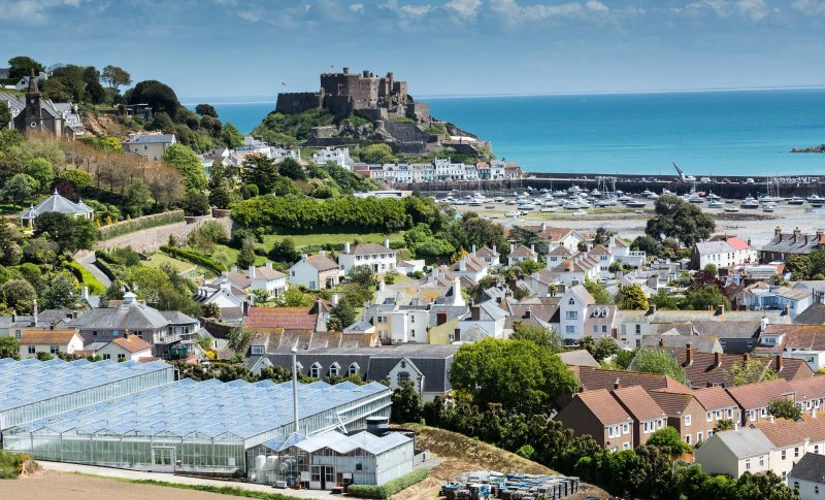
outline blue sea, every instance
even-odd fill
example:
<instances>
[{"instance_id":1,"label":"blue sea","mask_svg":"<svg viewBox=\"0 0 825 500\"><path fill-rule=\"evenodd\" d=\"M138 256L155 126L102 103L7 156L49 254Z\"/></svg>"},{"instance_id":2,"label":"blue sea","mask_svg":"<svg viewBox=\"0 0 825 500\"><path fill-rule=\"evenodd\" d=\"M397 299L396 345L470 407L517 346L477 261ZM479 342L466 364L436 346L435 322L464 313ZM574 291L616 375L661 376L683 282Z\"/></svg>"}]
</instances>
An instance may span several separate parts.
<instances>
[{"instance_id":1,"label":"blue sea","mask_svg":"<svg viewBox=\"0 0 825 500\"><path fill-rule=\"evenodd\" d=\"M788 154L793 147L808 147L825 143L825 89L799 90L729 91L684 93L444 98L421 98L430 104L432 114L492 142L496 156L518 163L527 171L573 173L672 174L674 161L691 175L770 175L825 174L825 154ZM243 132L251 131L274 106L271 102L215 104L221 120L233 122Z\"/></svg>"}]
</instances>

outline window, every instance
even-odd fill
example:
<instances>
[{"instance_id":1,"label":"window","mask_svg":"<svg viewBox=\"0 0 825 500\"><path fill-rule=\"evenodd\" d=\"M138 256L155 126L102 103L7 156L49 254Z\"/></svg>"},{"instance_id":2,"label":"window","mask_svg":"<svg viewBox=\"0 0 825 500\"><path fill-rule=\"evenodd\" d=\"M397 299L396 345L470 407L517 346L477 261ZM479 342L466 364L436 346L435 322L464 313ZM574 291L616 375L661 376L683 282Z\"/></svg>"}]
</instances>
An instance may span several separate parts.
<instances>
[{"instance_id":1,"label":"window","mask_svg":"<svg viewBox=\"0 0 825 500\"><path fill-rule=\"evenodd\" d=\"M310 368L310 377L313 378L320 378L320 372L321 368L320 364L316 362Z\"/></svg>"},{"instance_id":2,"label":"window","mask_svg":"<svg viewBox=\"0 0 825 500\"><path fill-rule=\"evenodd\" d=\"M746 459L745 464L746 471L747 470L751 470L751 466L750 459Z\"/></svg>"},{"instance_id":3,"label":"window","mask_svg":"<svg viewBox=\"0 0 825 500\"><path fill-rule=\"evenodd\" d=\"M760 416L762 417L766 417L767 413L767 409L765 408L761 408L760 411Z\"/></svg>"},{"instance_id":4,"label":"window","mask_svg":"<svg viewBox=\"0 0 825 500\"><path fill-rule=\"evenodd\" d=\"M578 318L578 312L576 311L566 311L565 316L566 320L577 320Z\"/></svg>"},{"instance_id":5,"label":"window","mask_svg":"<svg viewBox=\"0 0 825 500\"><path fill-rule=\"evenodd\" d=\"M360 462L356 462L355 466L355 470L358 471L362 471L363 469L363 463L359 461Z\"/></svg>"},{"instance_id":6,"label":"window","mask_svg":"<svg viewBox=\"0 0 825 500\"><path fill-rule=\"evenodd\" d=\"M814 454L819 454L819 445L815 445L814 448Z\"/></svg>"},{"instance_id":7,"label":"window","mask_svg":"<svg viewBox=\"0 0 825 500\"><path fill-rule=\"evenodd\" d=\"M607 333L607 325L602 325L602 333Z\"/></svg>"},{"instance_id":8,"label":"window","mask_svg":"<svg viewBox=\"0 0 825 500\"><path fill-rule=\"evenodd\" d=\"M622 448L624 450L629 450L630 448L630 443L626 442L624 442Z\"/></svg>"},{"instance_id":9,"label":"window","mask_svg":"<svg viewBox=\"0 0 825 500\"><path fill-rule=\"evenodd\" d=\"M415 317L416 316L412 315L411 314L410 319L411 324L414 324L415 322Z\"/></svg>"},{"instance_id":10,"label":"window","mask_svg":"<svg viewBox=\"0 0 825 500\"><path fill-rule=\"evenodd\" d=\"M722 414L721 410L716 410L715 415L717 420L721 419L722 418Z\"/></svg>"},{"instance_id":11,"label":"window","mask_svg":"<svg viewBox=\"0 0 825 500\"><path fill-rule=\"evenodd\" d=\"M103 360L109 360L111 359L111 355L109 354L103 354Z\"/></svg>"},{"instance_id":12,"label":"window","mask_svg":"<svg viewBox=\"0 0 825 500\"><path fill-rule=\"evenodd\" d=\"M29 346L28 347L28 353L31 354L35 354L36 352L35 346L31 345Z\"/></svg>"},{"instance_id":13,"label":"window","mask_svg":"<svg viewBox=\"0 0 825 500\"><path fill-rule=\"evenodd\" d=\"M53 355L58 353L59 351L59 346L53 345L51 346L50 347L50 353Z\"/></svg>"},{"instance_id":14,"label":"window","mask_svg":"<svg viewBox=\"0 0 825 500\"><path fill-rule=\"evenodd\" d=\"M703 437L704 437L702 432L698 432L697 435L697 443L703 441Z\"/></svg>"},{"instance_id":15,"label":"window","mask_svg":"<svg viewBox=\"0 0 825 500\"><path fill-rule=\"evenodd\" d=\"M332 377L337 377L339 374L340 369L340 365L337 363L333 363L330 367L329 372L329 376Z\"/></svg>"},{"instance_id":16,"label":"window","mask_svg":"<svg viewBox=\"0 0 825 500\"><path fill-rule=\"evenodd\" d=\"M349 366L348 371L348 376L352 376L358 374L360 368L358 364L357 363L353 363Z\"/></svg>"},{"instance_id":17,"label":"window","mask_svg":"<svg viewBox=\"0 0 825 500\"><path fill-rule=\"evenodd\" d=\"M733 409L729 409L731 408L727 409L727 415L728 419L732 419L733 417Z\"/></svg>"},{"instance_id":18,"label":"window","mask_svg":"<svg viewBox=\"0 0 825 500\"><path fill-rule=\"evenodd\" d=\"M598 333L598 325L593 325L593 328L592 329L594 334L597 333Z\"/></svg>"},{"instance_id":19,"label":"window","mask_svg":"<svg viewBox=\"0 0 825 500\"><path fill-rule=\"evenodd\" d=\"M641 333L641 326L642 325L639 324L635 325L635 331L636 335L640 335Z\"/></svg>"},{"instance_id":20,"label":"window","mask_svg":"<svg viewBox=\"0 0 825 500\"><path fill-rule=\"evenodd\" d=\"M689 434L688 433L685 437L685 441L689 446L691 443L691 435Z\"/></svg>"},{"instance_id":21,"label":"window","mask_svg":"<svg viewBox=\"0 0 825 500\"><path fill-rule=\"evenodd\" d=\"M781 453L781 460L785 461L787 457L787 455L786 450L782 450Z\"/></svg>"},{"instance_id":22,"label":"window","mask_svg":"<svg viewBox=\"0 0 825 500\"><path fill-rule=\"evenodd\" d=\"M119 362L124 361L126 356L122 353L117 355L118 361Z\"/></svg>"},{"instance_id":23,"label":"window","mask_svg":"<svg viewBox=\"0 0 825 500\"><path fill-rule=\"evenodd\" d=\"M815 494L819 495L819 487L820 486L816 485L815 484L814 489Z\"/></svg>"},{"instance_id":24,"label":"window","mask_svg":"<svg viewBox=\"0 0 825 500\"><path fill-rule=\"evenodd\" d=\"M576 329L574 325L570 325L566 326L565 332L569 334L574 334L576 333Z\"/></svg>"},{"instance_id":25,"label":"window","mask_svg":"<svg viewBox=\"0 0 825 500\"><path fill-rule=\"evenodd\" d=\"M405 371L402 371L397 374L397 380L399 387L402 383L410 381L411 377L410 378L410 373Z\"/></svg>"},{"instance_id":26,"label":"window","mask_svg":"<svg viewBox=\"0 0 825 500\"><path fill-rule=\"evenodd\" d=\"M22 335L22 334L21 330L17 330L16 329L15 336L18 340L21 339Z\"/></svg>"},{"instance_id":27,"label":"window","mask_svg":"<svg viewBox=\"0 0 825 500\"><path fill-rule=\"evenodd\" d=\"M760 457L759 460L759 466L760 468L764 467L764 457Z\"/></svg>"},{"instance_id":28,"label":"window","mask_svg":"<svg viewBox=\"0 0 825 500\"><path fill-rule=\"evenodd\" d=\"M98 331L94 331L92 332L93 336L97 336L98 335Z\"/></svg>"},{"instance_id":29,"label":"window","mask_svg":"<svg viewBox=\"0 0 825 500\"><path fill-rule=\"evenodd\" d=\"M254 355L263 355L264 353L264 346L258 345L255 345L251 346L251 354Z\"/></svg>"},{"instance_id":30,"label":"window","mask_svg":"<svg viewBox=\"0 0 825 500\"><path fill-rule=\"evenodd\" d=\"M630 425L626 423L622 425L622 433L624 434L628 434L630 430Z\"/></svg>"},{"instance_id":31,"label":"window","mask_svg":"<svg viewBox=\"0 0 825 500\"><path fill-rule=\"evenodd\" d=\"M568 305L574 305L576 304L575 299L571 297L568 302Z\"/></svg>"},{"instance_id":32,"label":"window","mask_svg":"<svg viewBox=\"0 0 825 500\"><path fill-rule=\"evenodd\" d=\"M796 447L794 451L794 455L796 459L797 458L800 456L800 448L798 447Z\"/></svg>"},{"instance_id":33,"label":"window","mask_svg":"<svg viewBox=\"0 0 825 500\"><path fill-rule=\"evenodd\" d=\"M799 488L799 483L798 481L794 481L794 488Z\"/></svg>"},{"instance_id":34,"label":"window","mask_svg":"<svg viewBox=\"0 0 825 500\"><path fill-rule=\"evenodd\" d=\"M686 415L684 418L684 422L685 426L691 426L692 415Z\"/></svg>"},{"instance_id":35,"label":"window","mask_svg":"<svg viewBox=\"0 0 825 500\"><path fill-rule=\"evenodd\" d=\"M712 422L713 418L713 413L711 412L707 412L706 415L706 421L708 422Z\"/></svg>"}]
</instances>

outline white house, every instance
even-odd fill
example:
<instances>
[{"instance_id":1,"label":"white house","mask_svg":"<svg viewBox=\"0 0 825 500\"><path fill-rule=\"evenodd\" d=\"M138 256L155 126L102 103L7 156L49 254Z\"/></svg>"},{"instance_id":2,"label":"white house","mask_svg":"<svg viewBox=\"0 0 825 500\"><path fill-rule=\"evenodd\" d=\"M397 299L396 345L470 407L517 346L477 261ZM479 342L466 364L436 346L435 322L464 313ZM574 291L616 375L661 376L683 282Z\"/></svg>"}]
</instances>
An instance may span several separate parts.
<instances>
[{"instance_id":1,"label":"white house","mask_svg":"<svg viewBox=\"0 0 825 500\"><path fill-rule=\"evenodd\" d=\"M126 361L137 360L152 357L152 349L150 345L142 339L136 335L129 335L126 337L121 337L112 340L96 351L96 355L102 356L104 360Z\"/></svg>"},{"instance_id":2,"label":"white house","mask_svg":"<svg viewBox=\"0 0 825 500\"><path fill-rule=\"evenodd\" d=\"M535 248L532 244L529 248L524 245L519 245L513 248L508 256L508 266L516 265L529 260L534 262L538 262L538 255L535 251Z\"/></svg>"},{"instance_id":3,"label":"white house","mask_svg":"<svg viewBox=\"0 0 825 500\"><path fill-rule=\"evenodd\" d=\"M708 264L712 264L719 268L724 268L758 262L758 255L756 250L751 247L749 243L735 236L722 235L711 238L709 241L695 243L692 249L692 253L691 264L694 269L704 269Z\"/></svg>"},{"instance_id":4,"label":"white house","mask_svg":"<svg viewBox=\"0 0 825 500\"><path fill-rule=\"evenodd\" d=\"M500 255L497 251L496 245L492 245L492 249L486 245L476 252L474 248L472 254L477 258L482 260L488 268L493 268L500 267Z\"/></svg>"},{"instance_id":5,"label":"white house","mask_svg":"<svg viewBox=\"0 0 825 500\"><path fill-rule=\"evenodd\" d=\"M724 474L729 475L735 479L747 472L754 474L771 471L770 456L774 446L761 430L750 428L743 428L738 430L716 433L703 444L695 453L695 463L700 464L703 471L713 475Z\"/></svg>"},{"instance_id":6,"label":"white house","mask_svg":"<svg viewBox=\"0 0 825 500\"><path fill-rule=\"evenodd\" d=\"M422 309L402 308L397 305L394 310L386 314L390 329L390 340L392 344L403 343L428 343L428 337L427 335L430 315L429 311Z\"/></svg>"},{"instance_id":7,"label":"white house","mask_svg":"<svg viewBox=\"0 0 825 500\"><path fill-rule=\"evenodd\" d=\"M766 419L750 425L751 428L760 430L773 445L770 455L770 468L777 475L786 480L794 465L806 452L809 440L803 434L802 430L794 421L781 418L777 419L770 416Z\"/></svg>"},{"instance_id":8,"label":"white house","mask_svg":"<svg viewBox=\"0 0 825 500\"><path fill-rule=\"evenodd\" d=\"M577 344L586 333L584 327L587 317L588 307L596 302L593 296L581 285L577 285L569 288L562 297L559 303L560 323L560 334L563 341L567 344Z\"/></svg>"},{"instance_id":9,"label":"white house","mask_svg":"<svg viewBox=\"0 0 825 500\"><path fill-rule=\"evenodd\" d=\"M452 269L457 275L466 277L475 283L477 283L482 279L488 275L489 270L485 262L481 259L471 254L464 257L452 266Z\"/></svg>"},{"instance_id":10,"label":"white house","mask_svg":"<svg viewBox=\"0 0 825 500\"><path fill-rule=\"evenodd\" d=\"M241 273L235 268L226 274L229 282L238 289L248 293L258 290L265 292L270 296L280 296L286 291L287 287L286 275L274 269L271 262L266 262L265 267L260 267L250 266L246 273Z\"/></svg>"},{"instance_id":11,"label":"white house","mask_svg":"<svg viewBox=\"0 0 825 500\"><path fill-rule=\"evenodd\" d=\"M328 147L313 155L313 162L317 165L322 166L329 162L335 163L338 166L349 170L351 165L354 163L350 155L349 148L332 148Z\"/></svg>"},{"instance_id":12,"label":"white house","mask_svg":"<svg viewBox=\"0 0 825 500\"><path fill-rule=\"evenodd\" d=\"M644 266L646 264L647 258L646 252L642 251L634 251L630 249L630 245L622 239L612 236L609 238L608 249L613 255L616 262L629 265L632 267L637 268Z\"/></svg>"},{"instance_id":13,"label":"white house","mask_svg":"<svg viewBox=\"0 0 825 500\"><path fill-rule=\"evenodd\" d=\"M805 287L795 288L780 286L770 286L763 282L759 282L746 288L741 294L741 304L752 310L778 310L782 311L786 310L792 321L814 303L813 291Z\"/></svg>"},{"instance_id":14,"label":"white house","mask_svg":"<svg viewBox=\"0 0 825 500\"><path fill-rule=\"evenodd\" d=\"M304 254L300 261L293 265L289 271L289 281L294 285L301 285L313 290L320 289L334 288L339 284L340 278L340 273L339 266L333 260L326 256L325 251L321 251L318 255L309 256Z\"/></svg>"},{"instance_id":15,"label":"white house","mask_svg":"<svg viewBox=\"0 0 825 500\"><path fill-rule=\"evenodd\" d=\"M125 152L135 154L148 160L159 161L166 150L177 142L174 134L165 134L158 132L140 132L136 133L130 133L127 140L121 143Z\"/></svg>"},{"instance_id":16,"label":"white house","mask_svg":"<svg viewBox=\"0 0 825 500\"><path fill-rule=\"evenodd\" d=\"M388 273L395 270L397 257L396 251L390 248L389 239L385 239L383 246L371 243L361 243L352 248L349 242L345 242L343 251L338 254L338 262L340 269L344 275L348 275L354 266L365 265L370 267L375 273L382 274Z\"/></svg>"},{"instance_id":17,"label":"white house","mask_svg":"<svg viewBox=\"0 0 825 500\"><path fill-rule=\"evenodd\" d=\"M70 354L83 349L84 343L82 338L75 329L35 330L23 330L19 341L19 355L21 359L36 357L39 354L49 354L54 357L59 353Z\"/></svg>"},{"instance_id":18,"label":"white house","mask_svg":"<svg viewBox=\"0 0 825 500\"><path fill-rule=\"evenodd\" d=\"M499 307L496 301L492 300L470 306L470 313L460 320L458 324L460 332L460 340L463 342L472 342L482 340L487 337L498 338L503 338L504 334L504 327L508 313Z\"/></svg>"},{"instance_id":19,"label":"white house","mask_svg":"<svg viewBox=\"0 0 825 500\"><path fill-rule=\"evenodd\" d=\"M802 500L825 500L825 455L807 453L799 460L793 468L788 477L788 485L799 490L799 494Z\"/></svg>"},{"instance_id":20,"label":"white house","mask_svg":"<svg viewBox=\"0 0 825 500\"><path fill-rule=\"evenodd\" d=\"M404 275L411 276L417 272L423 272L426 265L426 260L407 260L405 261L398 261L396 265L398 272Z\"/></svg>"},{"instance_id":21,"label":"white house","mask_svg":"<svg viewBox=\"0 0 825 500\"><path fill-rule=\"evenodd\" d=\"M609 274L609 267L615 262L615 258L613 254L609 249L602 245L595 245L587 254L598 261L599 269L600 274L605 275Z\"/></svg>"}]
</instances>

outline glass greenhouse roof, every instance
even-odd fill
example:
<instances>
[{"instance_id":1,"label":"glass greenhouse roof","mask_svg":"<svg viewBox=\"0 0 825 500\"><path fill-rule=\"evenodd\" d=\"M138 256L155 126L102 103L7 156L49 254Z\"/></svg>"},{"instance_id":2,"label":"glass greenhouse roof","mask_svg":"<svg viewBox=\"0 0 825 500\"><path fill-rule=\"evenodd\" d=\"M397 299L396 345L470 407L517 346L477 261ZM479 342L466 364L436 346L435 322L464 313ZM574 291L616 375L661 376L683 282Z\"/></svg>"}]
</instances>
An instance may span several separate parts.
<instances>
[{"instance_id":1,"label":"glass greenhouse roof","mask_svg":"<svg viewBox=\"0 0 825 500\"><path fill-rule=\"evenodd\" d=\"M292 423L293 419L292 382L277 384L270 381L251 383L241 380L225 383L215 380L201 382L185 379L172 384L153 388L132 395L111 400L35 421L15 427L12 432L33 432L39 434L61 434L65 433L179 437L195 439L199 438L232 441L244 440ZM349 383L333 385L322 382L314 382L309 384L299 384L298 398L299 416L301 420L374 396L383 394L389 397L389 388L376 382L361 386ZM338 424L337 417L330 416L329 426Z\"/></svg>"},{"instance_id":2,"label":"glass greenhouse roof","mask_svg":"<svg viewBox=\"0 0 825 500\"><path fill-rule=\"evenodd\" d=\"M168 382L173 381L173 367L162 361L142 363L136 361L118 362L111 361L91 362L84 360L68 362L57 359L43 362L32 358L20 361L5 358L0 360L0 412L69 394L105 386L137 376L168 369Z\"/></svg>"}]
</instances>

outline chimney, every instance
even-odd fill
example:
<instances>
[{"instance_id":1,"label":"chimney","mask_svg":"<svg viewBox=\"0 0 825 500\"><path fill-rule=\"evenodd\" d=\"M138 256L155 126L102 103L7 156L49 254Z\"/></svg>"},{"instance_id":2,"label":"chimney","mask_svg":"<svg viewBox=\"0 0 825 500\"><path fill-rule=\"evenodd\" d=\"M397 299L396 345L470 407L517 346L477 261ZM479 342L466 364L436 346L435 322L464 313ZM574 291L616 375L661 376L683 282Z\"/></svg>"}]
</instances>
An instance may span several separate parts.
<instances>
[{"instance_id":1,"label":"chimney","mask_svg":"<svg viewBox=\"0 0 825 500\"><path fill-rule=\"evenodd\" d=\"M265 268L271 270L273 267L272 262L267 260L265 264Z\"/></svg>"},{"instance_id":2,"label":"chimney","mask_svg":"<svg viewBox=\"0 0 825 500\"><path fill-rule=\"evenodd\" d=\"M744 353L743 356L743 361L746 362L750 360L750 353Z\"/></svg>"},{"instance_id":3,"label":"chimney","mask_svg":"<svg viewBox=\"0 0 825 500\"><path fill-rule=\"evenodd\" d=\"M782 231L781 227L777 226L775 229L775 237L780 237L780 242L781 240Z\"/></svg>"},{"instance_id":4,"label":"chimney","mask_svg":"<svg viewBox=\"0 0 825 500\"><path fill-rule=\"evenodd\" d=\"M801 231L799 227L796 227L793 232L793 234L794 242L798 242L800 240L801 236Z\"/></svg>"},{"instance_id":5,"label":"chimney","mask_svg":"<svg viewBox=\"0 0 825 500\"><path fill-rule=\"evenodd\" d=\"M784 306L784 308L783 315L788 316L790 315L790 306L787 302Z\"/></svg>"},{"instance_id":6,"label":"chimney","mask_svg":"<svg viewBox=\"0 0 825 500\"><path fill-rule=\"evenodd\" d=\"M648 315L655 315L657 310L657 306L654 304L650 304L649 307L648 311Z\"/></svg>"},{"instance_id":7,"label":"chimney","mask_svg":"<svg viewBox=\"0 0 825 500\"><path fill-rule=\"evenodd\" d=\"M456 342L460 342L461 340L461 331L459 328L455 328L457 329L454 329L454 341Z\"/></svg>"},{"instance_id":8,"label":"chimney","mask_svg":"<svg viewBox=\"0 0 825 500\"><path fill-rule=\"evenodd\" d=\"M774 415L770 415L769 414L768 419L771 424L775 423L775 419Z\"/></svg>"},{"instance_id":9,"label":"chimney","mask_svg":"<svg viewBox=\"0 0 825 500\"><path fill-rule=\"evenodd\" d=\"M256 269L254 265L250 265L248 269L248 275L249 279L255 279L256 277Z\"/></svg>"},{"instance_id":10,"label":"chimney","mask_svg":"<svg viewBox=\"0 0 825 500\"><path fill-rule=\"evenodd\" d=\"M465 272L467 269L466 265L466 261L467 260L463 259L459 262L459 271Z\"/></svg>"},{"instance_id":11,"label":"chimney","mask_svg":"<svg viewBox=\"0 0 825 500\"><path fill-rule=\"evenodd\" d=\"M340 296L339 295L338 293L333 293L331 297L331 302L333 306L333 307L338 305Z\"/></svg>"},{"instance_id":12,"label":"chimney","mask_svg":"<svg viewBox=\"0 0 825 500\"><path fill-rule=\"evenodd\" d=\"M344 67L343 70L343 74L348 75L350 71L350 68L348 67Z\"/></svg>"},{"instance_id":13,"label":"chimney","mask_svg":"<svg viewBox=\"0 0 825 500\"><path fill-rule=\"evenodd\" d=\"M721 316L725 314L725 308L724 304L719 304L717 307L717 315Z\"/></svg>"},{"instance_id":14,"label":"chimney","mask_svg":"<svg viewBox=\"0 0 825 500\"><path fill-rule=\"evenodd\" d=\"M494 243L492 246L492 253L496 254L497 252L496 246Z\"/></svg>"},{"instance_id":15,"label":"chimney","mask_svg":"<svg viewBox=\"0 0 825 500\"><path fill-rule=\"evenodd\" d=\"M480 313L481 309L479 305L474 305L470 307L471 315L471 320L474 321L480 321Z\"/></svg>"},{"instance_id":16,"label":"chimney","mask_svg":"<svg viewBox=\"0 0 825 500\"><path fill-rule=\"evenodd\" d=\"M804 244L807 246L809 242L809 237L806 233L804 236Z\"/></svg>"},{"instance_id":17,"label":"chimney","mask_svg":"<svg viewBox=\"0 0 825 500\"><path fill-rule=\"evenodd\" d=\"M619 378L616 378L613 385L614 390L620 389L622 386Z\"/></svg>"},{"instance_id":18,"label":"chimney","mask_svg":"<svg viewBox=\"0 0 825 500\"><path fill-rule=\"evenodd\" d=\"M436 326L440 326L446 323L447 321L448 316L446 311L441 310L436 312Z\"/></svg>"},{"instance_id":19,"label":"chimney","mask_svg":"<svg viewBox=\"0 0 825 500\"><path fill-rule=\"evenodd\" d=\"M531 244L530 248L531 250L531 252L535 253L535 244Z\"/></svg>"},{"instance_id":20,"label":"chimney","mask_svg":"<svg viewBox=\"0 0 825 500\"><path fill-rule=\"evenodd\" d=\"M615 246L615 236L610 236L609 239L608 247L609 249L613 249Z\"/></svg>"},{"instance_id":21,"label":"chimney","mask_svg":"<svg viewBox=\"0 0 825 500\"><path fill-rule=\"evenodd\" d=\"M390 240L387 238L385 238L383 244L385 248L389 249L390 247Z\"/></svg>"},{"instance_id":22,"label":"chimney","mask_svg":"<svg viewBox=\"0 0 825 500\"><path fill-rule=\"evenodd\" d=\"M545 222L542 222L540 228L541 226L541 232L546 231L547 226Z\"/></svg>"},{"instance_id":23,"label":"chimney","mask_svg":"<svg viewBox=\"0 0 825 500\"><path fill-rule=\"evenodd\" d=\"M722 353L720 352L715 352L714 355L714 364L716 368L717 368L721 367L722 361Z\"/></svg>"},{"instance_id":24,"label":"chimney","mask_svg":"<svg viewBox=\"0 0 825 500\"><path fill-rule=\"evenodd\" d=\"M88 300L89 298L89 291L88 286L87 286L84 284L81 289L81 296L83 300Z\"/></svg>"},{"instance_id":25,"label":"chimney","mask_svg":"<svg viewBox=\"0 0 825 500\"><path fill-rule=\"evenodd\" d=\"M123 295L123 299L122 304L125 305L129 305L135 302L136 296L133 292L127 292Z\"/></svg>"},{"instance_id":26,"label":"chimney","mask_svg":"<svg viewBox=\"0 0 825 500\"><path fill-rule=\"evenodd\" d=\"M579 390L580 393L582 393L586 392L586 389L584 385L580 385Z\"/></svg>"},{"instance_id":27,"label":"chimney","mask_svg":"<svg viewBox=\"0 0 825 500\"><path fill-rule=\"evenodd\" d=\"M38 308L37 299L33 300L33 310L32 314L33 318L33 322L32 326L37 326L38 320Z\"/></svg>"},{"instance_id":28,"label":"chimney","mask_svg":"<svg viewBox=\"0 0 825 500\"><path fill-rule=\"evenodd\" d=\"M659 348L664 348L664 339L661 339L660 337L658 344Z\"/></svg>"},{"instance_id":29,"label":"chimney","mask_svg":"<svg viewBox=\"0 0 825 500\"><path fill-rule=\"evenodd\" d=\"M346 254L350 254L350 244L348 241L344 243L343 253Z\"/></svg>"},{"instance_id":30,"label":"chimney","mask_svg":"<svg viewBox=\"0 0 825 500\"><path fill-rule=\"evenodd\" d=\"M455 306L462 306L462 307L466 305L463 296L461 292L461 283L459 277L455 277L453 281L452 291L453 297L452 305Z\"/></svg>"},{"instance_id":31,"label":"chimney","mask_svg":"<svg viewBox=\"0 0 825 500\"><path fill-rule=\"evenodd\" d=\"M476 254L476 245L474 244L472 244L471 250L472 248L471 254L474 255Z\"/></svg>"},{"instance_id":32,"label":"chimney","mask_svg":"<svg viewBox=\"0 0 825 500\"><path fill-rule=\"evenodd\" d=\"M686 345L686 366L691 366L694 360L694 351L693 344L689 342Z\"/></svg>"},{"instance_id":33,"label":"chimney","mask_svg":"<svg viewBox=\"0 0 825 500\"><path fill-rule=\"evenodd\" d=\"M776 354L775 364L777 373L781 373L784 367L784 362L783 358L781 354L777 355Z\"/></svg>"},{"instance_id":34,"label":"chimney","mask_svg":"<svg viewBox=\"0 0 825 500\"><path fill-rule=\"evenodd\" d=\"M11 314L12 322L12 323L16 323L17 322L17 318L16 311L12 311L12 316Z\"/></svg>"}]
</instances>

